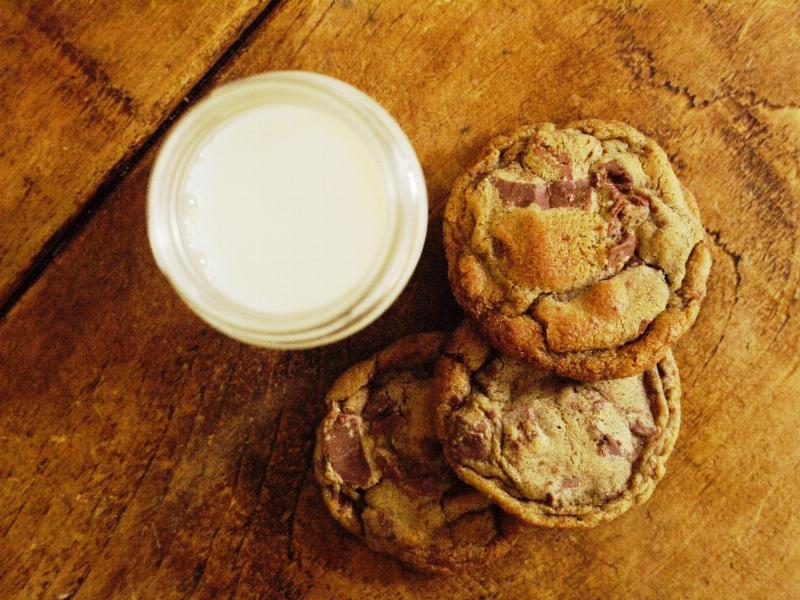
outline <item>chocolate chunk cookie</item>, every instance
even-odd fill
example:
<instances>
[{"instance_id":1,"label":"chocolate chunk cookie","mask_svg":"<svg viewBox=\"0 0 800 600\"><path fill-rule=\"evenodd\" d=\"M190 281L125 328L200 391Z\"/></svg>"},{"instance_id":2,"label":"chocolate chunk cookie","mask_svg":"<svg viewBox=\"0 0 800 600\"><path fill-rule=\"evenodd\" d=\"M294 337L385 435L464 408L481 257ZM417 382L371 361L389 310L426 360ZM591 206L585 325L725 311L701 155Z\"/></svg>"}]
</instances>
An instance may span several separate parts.
<instances>
[{"instance_id":1,"label":"chocolate chunk cookie","mask_svg":"<svg viewBox=\"0 0 800 600\"><path fill-rule=\"evenodd\" d=\"M494 352L472 323L467 322L456 330L437 366L437 428L447 460L461 479L493 499L499 506L532 524L551 527L590 527L614 518L649 498L665 471L665 463L676 441L680 420L680 380L671 351L656 366L639 375L623 379L583 383L546 373L532 364Z\"/></svg>"},{"instance_id":2,"label":"chocolate chunk cookie","mask_svg":"<svg viewBox=\"0 0 800 600\"><path fill-rule=\"evenodd\" d=\"M322 487L324 501L335 518L350 532L363 538L372 549L395 556L419 569L432 572L449 573L478 561L483 562L507 550L515 539L521 526L519 521L501 510L484 496L467 486L454 475L444 458L434 428L433 369L446 338L445 333L430 333L405 337L370 359L349 368L333 385L326 398L329 411L319 428L315 456L316 476Z\"/></svg>"},{"instance_id":3,"label":"chocolate chunk cookie","mask_svg":"<svg viewBox=\"0 0 800 600\"><path fill-rule=\"evenodd\" d=\"M533 125L494 139L477 163L456 181L445 211L444 238L452 288L459 303L504 353L533 362L562 375L588 381L616 378L637 374L654 365L694 321L705 293L711 262L695 199L678 181L662 148L633 128L622 123L585 120L560 128L550 124Z\"/></svg>"}]
</instances>

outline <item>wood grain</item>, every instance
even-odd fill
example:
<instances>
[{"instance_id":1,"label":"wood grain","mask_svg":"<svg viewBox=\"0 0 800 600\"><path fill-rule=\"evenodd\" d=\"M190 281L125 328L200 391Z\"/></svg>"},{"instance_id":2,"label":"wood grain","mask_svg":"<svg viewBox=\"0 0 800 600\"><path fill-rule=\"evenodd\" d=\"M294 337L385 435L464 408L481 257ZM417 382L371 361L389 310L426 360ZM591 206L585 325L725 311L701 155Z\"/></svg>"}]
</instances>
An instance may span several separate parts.
<instances>
[{"instance_id":1,"label":"wood grain","mask_svg":"<svg viewBox=\"0 0 800 600\"><path fill-rule=\"evenodd\" d=\"M146 182L153 156L148 154L0 325L0 598L480 598L790 598L800 596L800 518L795 504L800 491L800 316L798 222L800 215L800 117L798 7L793 3L700 3L671 1L642 3L348 2L280 5L217 81L277 68L309 68L344 78L378 98L400 122L417 148L428 180L433 218L423 259L408 288L386 315L366 330L334 346L300 353L282 353L245 347L206 328L178 301L153 264L146 241L144 215ZM455 325L460 317L447 288L438 219L451 181L492 134L527 120L565 120L591 116L628 120L663 143L684 182L696 192L716 258L708 297L697 324L676 349L685 387L683 430L665 478L649 503L608 524L589 531L532 530L511 557L454 578L421 576L369 550L339 528L327 514L309 474L313 437L325 389L341 370L405 333Z\"/></svg>"},{"instance_id":2,"label":"wood grain","mask_svg":"<svg viewBox=\"0 0 800 600\"><path fill-rule=\"evenodd\" d=\"M25 277L52 253L80 214L104 182L112 182L141 143L179 104L192 87L267 6L266 0L212 2L96 2L8 1L0 2L0 179L4 188L0 198L0 307L12 296Z\"/></svg>"}]
</instances>

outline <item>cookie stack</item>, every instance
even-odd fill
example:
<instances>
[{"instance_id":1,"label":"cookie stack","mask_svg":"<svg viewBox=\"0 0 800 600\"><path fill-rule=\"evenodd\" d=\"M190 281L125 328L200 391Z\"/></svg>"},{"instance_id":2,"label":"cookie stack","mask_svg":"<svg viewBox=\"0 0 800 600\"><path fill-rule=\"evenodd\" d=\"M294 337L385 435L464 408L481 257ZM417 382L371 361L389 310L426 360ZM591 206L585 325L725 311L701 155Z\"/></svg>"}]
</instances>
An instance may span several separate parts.
<instances>
[{"instance_id":1,"label":"cookie stack","mask_svg":"<svg viewBox=\"0 0 800 600\"><path fill-rule=\"evenodd\" d=\"M677 179L662 148L636 130L622 123L587 120L559 128L551 124L532 125L493 140L477 163L456 181L446 209L444 231L450 283L457 300L469 317L452 334L428 333L406 337L342 374L325 397L329 410L318 431L315 466L325 502L335 519L374 549L393 555L422 570L449 573L504 552L527 524L548 527L589 527L614 518L650 497L676 440L680 421L680 379L670 348L694 322L705 292L711 261L694 197Z\"/></svg>"}]
</instances>

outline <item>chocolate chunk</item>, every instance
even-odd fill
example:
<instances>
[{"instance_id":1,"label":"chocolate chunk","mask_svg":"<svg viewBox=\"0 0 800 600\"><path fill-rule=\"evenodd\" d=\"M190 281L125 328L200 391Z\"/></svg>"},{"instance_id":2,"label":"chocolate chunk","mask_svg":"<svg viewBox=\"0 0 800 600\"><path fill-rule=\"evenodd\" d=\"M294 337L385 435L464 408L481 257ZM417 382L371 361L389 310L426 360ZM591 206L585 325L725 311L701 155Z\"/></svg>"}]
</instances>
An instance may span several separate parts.
<instances>
[{"instance_id":1,"label":"chocolate chunk","mask_svg":"<svg viewBox=\"0 0 800 600\"><path fill-rule=\"evenodd\" d=\"M606 172L610 183L623 194L627 194L632 191L633 177L615 160L605 163L602 167Z\"/></svg>"},{"instance_id":2,"label":"chocolate chunk","mask_svg":"<svg viewBox=\"0 0 800 600\"><path fill-rule=\"evenodd\" d=\"M621 233L621 226L620 215L627 203L626 198L613 186L609 188L613 202L610 208L610 213L611 219L608 226L608 231L609 235L616 236Z\"/></svg>"},{"instance_id":3,"label":"chocolate chunk","mask_svg":"<svg viewBox=\"0 0 800 600\"><path fill-rule=\"evenodd\" d=\"M345 482L358 486L366 485L370 479L371 471L364 454L360 432L361 417L340 413L333 422L325 438L325 447L330 463L333 468Z\"/></svg>"},{"instance_id":4,"label":"chocolate chunk","mask_svg":"<svg viewBox=\"0 0 800 600\"><path fill-rule=\"evenodd\" d=\"M657 427L648 425L644 423L638 418L634 423L630 425L630 431L636 435L645 437L654 435L658 431Z\"/></svg>"},{"instance_id":5,"label":"chocolate chunk","mask_svg":"<svg viewBox=\"0 0 800 600\"><path fill-rule=\"evenodd\" d=\"M497 189L501 198L506 205L511 205L519 207L526 207L535 202L544 209L550 207L546 203L546 185L523 182L514 182L503 179L492 177L491 182Z\"/></svg>"},{"instance_id":6,"label":"chocolate chunk","mask_svg":"<svg viewBox=\"0 0 800 600\"><path fill-rule=\"evenodd\" d=\"M560 172L562 178L567 179L572 179L572 159L570 155L566 153L560 153L558 157Z\"/></svg>"},{"instance_id":7,"label":"chocolate chunk","mask_svg":"<svg viewBox=\"0 0 800 600\"><path fill-rule=\"evenodd\" d=\"M609 266L616 268L625 262L629 258L632 256L637 246L637 239L632 235L627 232L622 241L609 249L607 257Z\"/></svg>"},{"instance_id":8,"label":"chocolate chunk","mask_svg":"<svg viewBox=\"0 0 800 600\"><path fill-rule=\"evenodd\" d=\"M546 209L550 208L549 190L548 185L544 184L537 184L534 188L534 202L541 208Z\"/></svg>"},{"instance_id":9,"label":"chocolate chunk","mask_svg":"<svg viewBox=\"0 0 800 600\"><path fill-rule=\"evenodd\" d=\"M460 461L467 460L484 460L489 457L491 446L491 426L488 421L482 420L476 423L468 421L462 417L458 417L451 422L449 440L450 449L456 459Z\"/></svg>"},{"instance_id":10,"label":"chocolate chunk","mask_svg":"<svg viewBox=\"0 0 800 600\"><path fill-rule=\"evenodd\" d=\"M397 405L385 390L371 396L363 412L366 422L368 423L370 432L375 435L381 435L389 437L393 434L395 430L403 424L404 418L399 414L397 414Z\"/></svg>"},{"instance_id":11,"label":"chocolate chunk","mask_svg":"<svg viewBox=\"0 0 800 600\"><path fill-rule=\"evenodd\" d=\"M569 207L588 208L590 201L592 188L588 179L581 180L571 180L550 182L547 189L548 193L548 208Z\"/></svg>"},{"instance_id":12,"label":"chocolate chunk","mask_svg":"<svg viewBox=\"0 0 800 600\"><path fill-rule=\"evenodd\" d=\"M635 204L639 206L650 206L650 201L648 197L642 194L637 192L633 192L630 196L630 201Z\"/></svg>"},{"instance_id":13,"label":"chocolate chunk","mask_svg":"<svg viewBox=\"0 0 800 600\"><path fill-rule=\"evenodd\" d=\"M621 195L618 191L612 189L612 193L613 203L610 210L610 213L613 218L618 219L620 214L624 208L627 203L625 197Z\"/></svg>"},{"instance_id":14,"label":"chocolate chunk","mask_svg":"<svg viewBox=\"0 0 800 600\"><path fill-rule=\"evenodd\" d=\"M553 181L546 184L539 183L514 182L494 177L490 179L497 189L504 203L509 206L526 207L534 203L543 209L566 207L588 208L591 200L592 187L588 179L574 180Z\"/></svg>"}]
</instances>

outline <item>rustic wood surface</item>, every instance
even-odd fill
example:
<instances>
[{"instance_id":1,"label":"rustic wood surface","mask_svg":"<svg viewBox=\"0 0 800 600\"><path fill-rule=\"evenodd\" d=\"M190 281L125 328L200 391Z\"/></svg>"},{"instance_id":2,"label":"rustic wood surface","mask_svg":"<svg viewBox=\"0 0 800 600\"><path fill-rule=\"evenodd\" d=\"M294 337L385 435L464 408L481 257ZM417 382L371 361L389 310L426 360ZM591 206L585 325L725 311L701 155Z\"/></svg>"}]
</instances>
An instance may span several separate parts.
<instances>
[{"instance_id":1,"label":"rustic wood surface","mask_svg":"<svg viewBox=\"0 0 800 600\"><path fill-rule=\"evenodd\" d=\"M343 78L373 95L395 115L417 148L429 185L432 219L427 246L411 284L387 314L366 330L334 346L293 354L246 347L207 328L182 305L155 267L146 242L144 205L153 152L147 153L0 322L0 597L5 598L539 598L800 598L800 357L798 220L800 216L800 9L795 2L632 2L628 3L398 2L283 3L270 13L215 78L214 84L269 69L312 69ZM709 295L696 325L676 348L685 388L683 432L654 499L614 522L586 531L532 530L510 557L452 578L419 575L367 549L328 517L309 472L314 432L326 387L340 371L404 333L456 325L460 317L446 285L439 216L451 182L491 134L527 120L565 120L591 116L625 119L661 141L684 182L696 192L715 257ZM102 155L123 152L105 140Z\"/></svg>"},{"instance_id":2,"label":"rustic wood surface","mask_svg":"<svg viewBox=\"0 0 800 600\"><path fill-rule=\"evenodd\" d=\"M0 7L0 179L3 189L0 199L0 307L13 297L28 273L41 267L51 252L70 232L70 227L103 184L112 185L132 154L230 46L240 38L245 28L267 8L266 0L138 2L109 0L56 3L51 1L1 0Z\"/></svg>"}]
</instances>

